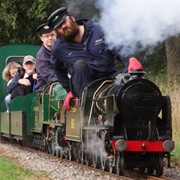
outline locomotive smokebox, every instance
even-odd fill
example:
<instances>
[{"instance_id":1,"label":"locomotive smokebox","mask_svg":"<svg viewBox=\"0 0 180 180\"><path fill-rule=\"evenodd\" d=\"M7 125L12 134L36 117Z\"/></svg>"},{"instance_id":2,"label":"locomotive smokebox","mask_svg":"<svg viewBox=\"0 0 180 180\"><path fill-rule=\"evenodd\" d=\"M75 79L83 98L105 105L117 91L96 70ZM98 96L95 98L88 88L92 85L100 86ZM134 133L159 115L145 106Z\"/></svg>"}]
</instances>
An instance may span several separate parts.
<instances>
[{"instance_id":1,"label":"locomotive smokebox","mask_svg":"<svg viewBox=\"0 0 180 180\"><path fill-rule=\"evenodd\" d=\"M141 129L145 129L149 127L149 122L151 122L151 126L155 126L156 122L156 119L161 110L162 106L162 95L159 89L155 84L144 78L143 79L143 75L146 73L143 71L131 71L130 73L130 77L129 81L124 84L121 88L118 94L117 99L117 106L119 111L121 115L121 119L123 120L125 125L130 128L134 128L134 126L136 126ZM131 139L138 138L142 138L147 139L148 135L148 130L145 130L145 132L143 136L141 132L136 135L132 135Z\"/></svg>"}]
</instances>

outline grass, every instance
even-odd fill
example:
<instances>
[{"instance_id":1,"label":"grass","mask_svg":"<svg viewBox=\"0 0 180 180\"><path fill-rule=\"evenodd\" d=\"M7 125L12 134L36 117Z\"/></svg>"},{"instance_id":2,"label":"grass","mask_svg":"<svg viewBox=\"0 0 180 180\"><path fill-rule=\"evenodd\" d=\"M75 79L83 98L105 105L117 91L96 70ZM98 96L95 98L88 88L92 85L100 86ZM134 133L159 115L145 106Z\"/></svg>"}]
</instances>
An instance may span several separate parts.
<instances>
[{"instance_id":1,"label":"grass","mask_svg":"<svg viewBox=\"0 0 180 180\"><path fill-rule=\"evenodd\" d=\"M172 86L170 83L167 87L168 92L165 93L168 94L169 94L171 98L172 116L172 123L173 135L173 139L175 142L175 148L173 152L172 153L172 162L176 164L174 165L180 166L180 134L180 113L179 115L180 109L180 86L176 84L177 85Z\"/></svg>"},{"instance_id":2,"label":"grass","mask_svg":"<svg viewBox=\"0 0 180 180\"><path fill-rule=\"evenodd\" d=\"M36 177L34 173L29 170L23 168L16 164L11 160L4 158L0 158L0 179L3 180L31 180L35 178Z\"/></svg>"},{"instance_id":3,"label":"grass","mask_svg":"<svg viewBox=\"0 0 180 180\"><path fill-rule=\"evenodd\" d=\"M7 156L5 152L1 151L1 148L0 151L0 180L50 180L50 178L48 177L46 172L38 171L37 172L33 171L21 166L13 157Z\"/></svg>"},{"instance_id":4,"label":"grass","mask_svg":"<svg viewBox=\"0 0 180 180\"><path fill-rule=\"evenodd\" d=\"M166 77L167 76L158 76L158 78L156 77L154 77L155 81L153 81L160 89L162 93L162 95L166 96L166 95L170 96L171 100L172 117L172 121L173 139L175 142L175 148L172 152L172 157L171 159L172 163L180 167L180 130L180 93L180 84L177 82L167 82Z\"/></svg>"},{"instance_id":5,"label":"grass","mask_svg":"<svg viewBox=\"0 0 180 180\"><path fill-rule=\"evenodd\" d=\"M171 160L174 165L180 167L180 142L176 141L175 142L175 148L171 154L172 154Z\"/></svg>"}]
</instances>

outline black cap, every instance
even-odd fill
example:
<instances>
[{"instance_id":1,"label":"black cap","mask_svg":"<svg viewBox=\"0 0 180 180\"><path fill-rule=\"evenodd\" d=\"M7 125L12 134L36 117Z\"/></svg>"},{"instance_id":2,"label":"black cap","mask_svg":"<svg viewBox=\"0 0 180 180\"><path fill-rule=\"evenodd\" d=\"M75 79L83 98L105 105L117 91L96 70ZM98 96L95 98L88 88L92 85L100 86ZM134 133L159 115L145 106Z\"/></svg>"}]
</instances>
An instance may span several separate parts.
<instances>
[{"instance_id":1,"label":"black cap","mask_svg":"<svg viewBox=\"0 0 180 180\"><path fill-rule=\"evenodd\" d=\"M66 16L67 16L68 12L66 7L62 7L58 9L50 15L47 21L49 26L54 29L58 28L65 20Z\"/></svg>"},{"instance_id":2,"label":"black cap","mask_svg":"<svg viewBox=\"0 0 180 180\"><path fill-rule=\"evenodd\" d=\"M41 25L36 29L36 32L40 35L45 34L43 33L48 33L54 29L50 27L46 24L48 23L45 23Z\"/></svg>"}]
</instances>

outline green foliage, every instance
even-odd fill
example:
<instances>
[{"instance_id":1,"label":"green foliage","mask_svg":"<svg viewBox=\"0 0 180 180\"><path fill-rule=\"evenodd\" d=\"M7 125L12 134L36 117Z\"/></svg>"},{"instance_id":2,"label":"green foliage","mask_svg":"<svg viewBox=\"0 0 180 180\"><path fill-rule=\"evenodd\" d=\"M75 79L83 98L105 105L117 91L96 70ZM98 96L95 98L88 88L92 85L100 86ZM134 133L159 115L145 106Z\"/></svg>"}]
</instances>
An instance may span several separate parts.
<instances>
[{"instance_id":1,"label":"green foliage","mask_svg":"<svg viewBox=\"0 0 180 180\"><path fill-rule=\"evenodd\" d=\"M157 80L157 79L161 80L161 82L165 80L166 82L167 78L167 62L165 48L165 43L160 43L162 44L158 44L158 46L154 47L155 48L149 47L142 51L136 53L136 56L141 63L146 74L145 73L146 78L150 79L153 81ZM117 60L116 60L115 64L117 69L120 69L124 67L124 64L121 62Z\"/></svg>"},{"instance_id":2,"label":"green foliage","mask_svg":"<svg viewBox=\"0 0 180 180\"><path fill-rule=\"evenodd\" d=\"M17 43L36 44L40 44L41 42L38 37L36 33L36 28L41 24L46 22L50 14L55 10L62 6L67 6L70 11L79 17L85 15L86 19L92 17L97 14L97 10L94 5L95 0L86 1L82 0L76 0L78 1L70 0L1 0L0 5L0 25L1 23L0 32L0 45L10 44ZM74 9L75 6L76 12Z\"/></svg>"},{"instance_id":3,"label":"green foliage","mask_svg":"<svg viewBox=\"0 0 180 180\"><path fill-rule=\"evenodd\" d=\"M61 4L63 5L67 7L68 7L69 12L73 14L74 15L76 19L90 19L94 21L96 21L98 19L99 15L99 11L96 7L95 5L97 1L95 0L87 0L89 1L83 0L66 0Z\"/></svg>"},{"instance_id":4,"label":"green foliage","mask_svg":"<svg viewBox=\"0 0 180 180\"><path fill-rule=\"evenodd\" d=\"M142 63L143 64L144 72L145 70L147 74L148 72L148 76L155 76L153 77L160 75L166 75L167 67L167 62L165 48L165 43L160 43L162 44L158 44L158 46L151 48L153 47L149 47L145 50L139 54L139 59Z\"/></svg>"},{"instance_id":5,"label":"green foliage","mask_svg":"<svg viewBox=\"0 0 180 180\"><path fill-rule=\"evenodd\" d=\"M40 41L36 33L36 28L41 24L46 22L47 18L57 7L56 5L57 5L55 0L30 0L32 1L26 0L1 0L0 13L0 24L4 24L0 28L1 35L0 40L0 45L16 43L38 44L40 43Z\"/></svg>"}]
</instances>

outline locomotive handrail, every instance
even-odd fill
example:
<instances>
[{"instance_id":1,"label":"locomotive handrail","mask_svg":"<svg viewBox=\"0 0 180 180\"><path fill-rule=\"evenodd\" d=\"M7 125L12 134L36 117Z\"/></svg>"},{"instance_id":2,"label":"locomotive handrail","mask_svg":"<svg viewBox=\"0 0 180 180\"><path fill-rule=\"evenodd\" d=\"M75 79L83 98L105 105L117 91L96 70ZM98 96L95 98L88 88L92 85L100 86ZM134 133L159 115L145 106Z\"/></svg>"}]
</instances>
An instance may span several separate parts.
<instances>
[{"instance_id":1,"label":"locomotive handrail","mask_svg":"<svg viewBox=\"0 0 180 180\"><path fill-rule=\"evenodd\" d=\"M106 113L102 108L100 108L96 100L96 104L97 110L98 108L101 112ZM99 100L105 98L103 97L97 97L99 98L95 98L94 100L98 99ZM110 89L111 86L111 88L115 85L113 84L109 87L105 88L108 89ZM107 98L109 96L107 93Z\"/></svg>"},{"instance_id":2,"label":"locomotive handrail","mask_svg":"<svg viewBox=\"0 0 180 180\"><path fill-rule=\"evenodd\" d=\"M91 106L90 113L88 121L88 127L90 124L91 118L92 116L92 112L95 101L95 96L101 87L107 82L112 82L112 80L106 80L101 83L101 84L96 90L93 95L92 102Z\"/></svg>"},{"instance_id":3,"label":"locomotive handrail","mask_svg":"<svg viewBox=\"0 0 180 180\"><path fill-rule=\"evenodd\" d=\"M49 94L48 93L52 91L50 91L51 89L51 85L55 84L53 83L58 83L58 81L54 81L54 82L49 83L43 88L43 92L41 92L45 94L45 93Z\"/></svg>"}]
</instances>

